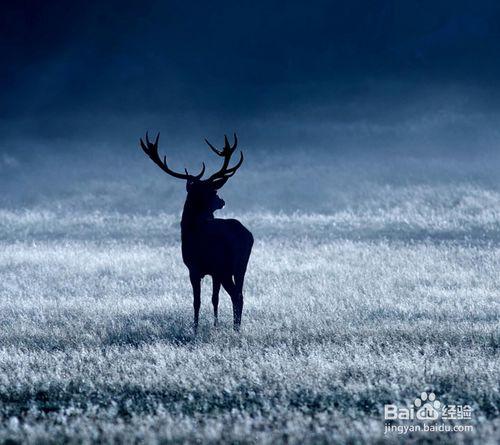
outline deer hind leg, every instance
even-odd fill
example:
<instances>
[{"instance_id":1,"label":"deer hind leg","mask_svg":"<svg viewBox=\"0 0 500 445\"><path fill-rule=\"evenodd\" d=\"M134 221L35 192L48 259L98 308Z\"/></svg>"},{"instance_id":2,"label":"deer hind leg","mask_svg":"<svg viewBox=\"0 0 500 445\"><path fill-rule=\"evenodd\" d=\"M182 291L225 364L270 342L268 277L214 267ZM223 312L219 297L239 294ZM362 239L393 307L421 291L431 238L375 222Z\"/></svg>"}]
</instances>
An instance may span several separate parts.
<instances>
[{"instance_id":1,"label":"deer hind leg","mask_svg":"<svg viewBox=\"0 0 500 445\"><path fill-rule=\"evenodd\" d=\"M213 289L212 296L212 301L214 312L214 326L217 326L218 322L218 313L219 293L221 285L221 281L217 278L213 277L212 280Z\"/></svg>"},{"instance_id":2,"label":"deer hind leg","mask_svg":"<svg viewBox=\"0 0 500 445\"><path fill-rule=\"evenodd\" d=\"M193 273L190 273L190 279L192 286L193 290L193 294L194 300L193 299L194 315L194 323L193 328L196 335L198 328L199 314L201 303L201 278L197 275Z\"/></svg>"},{"instance_id":3,"label":"deer hind leg","mask_svg":"<svg viewBox=\"0 0 500 445\"><path fill-rule=\"evenodd\" d=\"M233 281L232 277L228 276L222 280L222 284L225 290L227 291L231 298L233 307L233 311L234 331L240 331L242 309L243 305L242 293L237 291L237 287Z\"/></svg>"}]
</instances>

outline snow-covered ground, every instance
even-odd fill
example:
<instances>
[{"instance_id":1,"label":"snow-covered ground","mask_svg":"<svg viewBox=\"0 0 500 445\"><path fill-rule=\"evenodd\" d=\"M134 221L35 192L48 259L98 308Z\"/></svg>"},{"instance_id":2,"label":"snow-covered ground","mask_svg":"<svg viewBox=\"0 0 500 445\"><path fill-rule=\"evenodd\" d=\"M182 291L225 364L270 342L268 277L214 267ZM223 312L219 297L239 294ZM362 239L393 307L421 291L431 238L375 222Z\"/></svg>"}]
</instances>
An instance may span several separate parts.
<instances>
[{"instance_id":1,"label":"snow-covered ground","mask_svg":"<svg viewBox=\"0 0 500 445\"><path fill-rule=\"evenodd\" d=\"M180 258L179 218L184 194L182 185L163 175L140 156L107 171L72 170L69 163L41 163L27 173L22 160L6 156L0 166L5 194L0 212L0 439L134 442L139 440L259 443L306 443L396 441L416 439L494 443L500 435L500 187L497 160L396 157L390 161L349 159L323 153L318 160L293 153L271 176L279 157L258 165L250 160L221 193L228 205L220 215L238 217L254 234L256 242L247 273L242 333L233 334L229 296L221 294L220 327L213 329L209 278L203 280L200 334L195 339L191 333L192 301L187 271ZM473 426L470 432L384 434L384 404L409 407L422 391L433 391L442 404L472 406L471 420L446 421L446 425Z\"/></svg>"}]
</instances>

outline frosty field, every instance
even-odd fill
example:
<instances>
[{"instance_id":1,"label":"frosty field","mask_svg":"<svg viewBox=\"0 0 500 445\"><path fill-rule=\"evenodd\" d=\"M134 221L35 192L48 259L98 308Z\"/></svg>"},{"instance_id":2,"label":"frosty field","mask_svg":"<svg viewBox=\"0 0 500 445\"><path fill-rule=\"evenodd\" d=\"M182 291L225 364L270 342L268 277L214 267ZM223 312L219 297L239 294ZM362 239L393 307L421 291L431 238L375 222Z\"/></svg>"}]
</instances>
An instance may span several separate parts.
<instances>
[{"instance_id":1,"label":"frosty field","mask_svg":"<svg viewBox=\"0 0 500 445\"><path fill-rule=\"evenodd\" d=\"M500 435L500 329L500 191L493 165L470 162L460 167L439 161L404 161L400 170L388 165L370 169L354 163L306 166L298 176L292 158L272 181L265 179L266 165L253 175L251 167L223 194L228 206L220 215L237 217L253 231L256 241L246 278L242 333L233 334L229 296L221 292L220 327L214 329L208 276L203 282L200 333L195 339L191 333L192 300L187 271L180 258L179 216L184 191L143 165L131 184L121 178L121 169L107 177L87 173L86 182L62 175L66 185L54 191L43 183L19 193L12 178L4 179L4 188L15 195L0 208L0 439L26 442L273 443L360 443L417 441L496 443ZM408 407L421 392L432 390L443 404L472 405L472 419L447 423L474 427L468 432L384 433L384 404Z\"/></svg>"}]
</instances>

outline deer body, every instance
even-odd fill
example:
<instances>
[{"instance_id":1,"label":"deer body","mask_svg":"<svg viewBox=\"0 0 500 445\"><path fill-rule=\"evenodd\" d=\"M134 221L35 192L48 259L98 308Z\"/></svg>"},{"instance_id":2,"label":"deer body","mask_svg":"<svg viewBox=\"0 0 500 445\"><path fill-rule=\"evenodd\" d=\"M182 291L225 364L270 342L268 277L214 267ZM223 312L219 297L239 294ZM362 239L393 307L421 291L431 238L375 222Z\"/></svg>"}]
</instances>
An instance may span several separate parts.
<instances>
[{"instance_id":1,"label":"deer body","mask_svg":"<svg viewBox=\"0 0 500 445\"><path fill-rule=\"evenodd\" d=\"M198 176L173 172L166 164L166 158L162 161L158 154L158 136L153 144L146 135L147 146L141 139L141 146L147 155L166 172L172 176L186 180L187 196L182 216L181 227L182 254L183 260L188 269L194 297L194 328L196 333L201 302L201 279L207 275L211 275L213 284L212 300L214 311L214 324L217 325L218 313L219 292L222 285L231 298L233 307L233 318L235 331L240 329L243 304L243 285L248 262L253 244L253 235L236 219L222 219L214 218L214 212L226 204L216 193L236 171L243 161L243 154L235 167L228 168L230 158L237 145L237 137L232 147L225 136L225 146L220 152L207 142L212 150L224 158L223 166L219 171L206 180L200 179L205 169L205 165Z\"/></svg>"},{"instance_id":2,"label":"deer body","mask_svg":"<svg viewBox=\"0 0 500 445\"><path fill-rule=\"evenodd\" d=\"M246 268L253 243L253 235L240 222L234 219L213 219L201 221L195 226L182 227L181 237L182 243L182 255L184 263L191 272L196 273L202 278L207 275L222 279L225 275L232 277L240 271L243 266Z\"/></svg>"}]
</instances>

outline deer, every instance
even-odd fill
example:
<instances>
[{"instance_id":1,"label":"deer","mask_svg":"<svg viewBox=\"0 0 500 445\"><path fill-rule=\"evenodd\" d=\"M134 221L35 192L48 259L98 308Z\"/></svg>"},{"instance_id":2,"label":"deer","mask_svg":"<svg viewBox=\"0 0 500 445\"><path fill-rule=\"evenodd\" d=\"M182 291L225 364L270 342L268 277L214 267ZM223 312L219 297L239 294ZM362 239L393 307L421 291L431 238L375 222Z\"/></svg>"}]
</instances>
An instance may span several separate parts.
<instances>
[{"instance_id":1,"label":"deer","mask_svg":"<svg viewBox=\"0 0 500 445\"><path fill-rule=\"evenodd\" d=\"M203 161L200 173L191 176L186 168L184 173L177 172L168 167L166 155L162 159L158 152L159 132L152 143L146 131L145 141L140 137L140 146L144 152L159 168L172 177L186 181L187 194L181 218L181 241L182 259L188 270L193 293L194 322L193 326L195 335L197 335L201 302L201 279L207 275L212 277L212 301L214 316L214 327L218 326L218 315L219 293L221 284L231 298L233 310L233 327L236 332L240 331L243 306L243 290L244 280L254 240L252 233L236 219L223 219L214 217L214 212L225 207L225 201L218 196L218 192L242 165L244 157L241 151L239 160L233 167L229 167L231 158L237 147L238 141L235 133L232 146L225 135L223 149L217 149L206 138L205 141L213 152L223 159L221 168L207 179L202 179L205 172L205 165Z\"/></svg>"}]
</instances>

